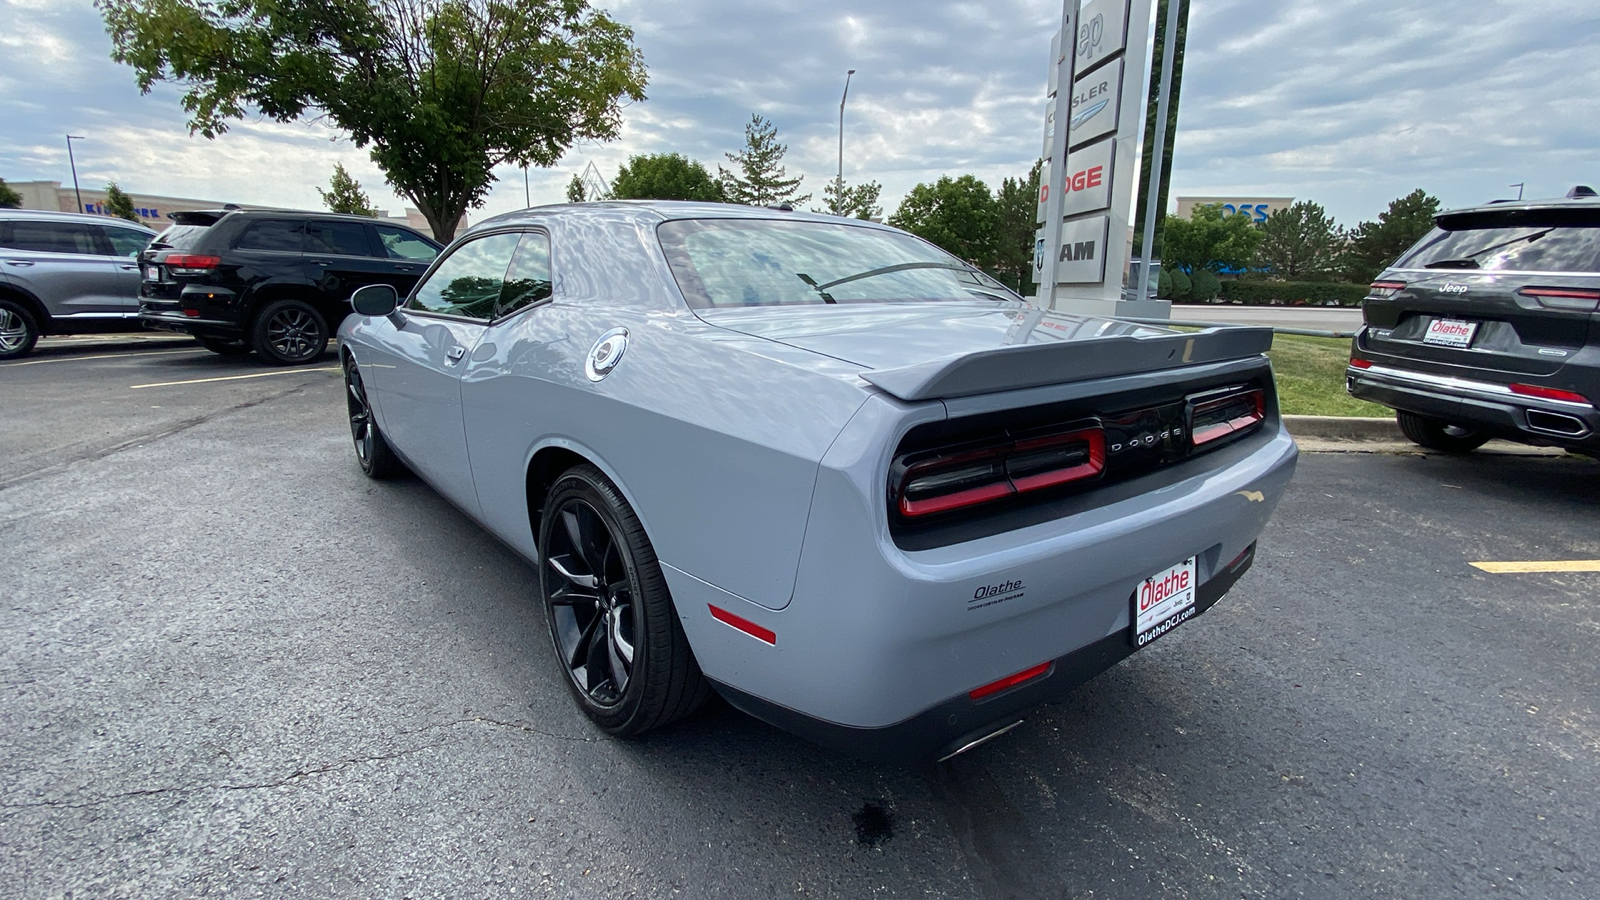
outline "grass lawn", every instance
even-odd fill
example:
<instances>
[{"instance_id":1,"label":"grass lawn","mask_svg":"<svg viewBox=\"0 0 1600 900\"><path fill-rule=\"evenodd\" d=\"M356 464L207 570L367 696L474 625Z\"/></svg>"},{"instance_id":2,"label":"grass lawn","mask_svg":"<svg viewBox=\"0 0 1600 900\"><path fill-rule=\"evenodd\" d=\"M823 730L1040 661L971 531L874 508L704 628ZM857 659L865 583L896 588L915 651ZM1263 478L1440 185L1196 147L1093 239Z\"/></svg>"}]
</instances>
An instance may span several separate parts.
<instances>
[{"instance_id":1,"label":"grass lawn","mask_svg":"<svg viewBox=\"0 0 1600 900\"><path fill-rule=\"evenodd\" d=\"M1391 417L1394 413L1389 408L1351 398L1345 391L1344 378L1351 342L1347 339L1278 334L1274 336L1273 349L1269 352L1277 382L1281 412L1290 415L1317 415Z\"/></svg>"}]
</instances>

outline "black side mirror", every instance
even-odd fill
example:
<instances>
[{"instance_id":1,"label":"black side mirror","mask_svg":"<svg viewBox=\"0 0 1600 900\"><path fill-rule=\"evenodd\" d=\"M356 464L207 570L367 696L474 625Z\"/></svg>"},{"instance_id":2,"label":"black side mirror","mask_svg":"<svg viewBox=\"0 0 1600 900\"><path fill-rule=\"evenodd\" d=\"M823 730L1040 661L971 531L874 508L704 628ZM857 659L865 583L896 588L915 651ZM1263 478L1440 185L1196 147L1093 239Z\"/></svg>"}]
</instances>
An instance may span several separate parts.
<instances>
[{"instance_id":1,"label":"black side mirror","mask_svg":"<svg viewBox=\"0 0 1600 900\"><path fill-rule=\"evenodd\" d=\"M352 294L351 301L356 312L365 316L389 316L399 306L399 296L397 290L390 284L374 284L361 287Z\"/></svg>"}]
</instances>

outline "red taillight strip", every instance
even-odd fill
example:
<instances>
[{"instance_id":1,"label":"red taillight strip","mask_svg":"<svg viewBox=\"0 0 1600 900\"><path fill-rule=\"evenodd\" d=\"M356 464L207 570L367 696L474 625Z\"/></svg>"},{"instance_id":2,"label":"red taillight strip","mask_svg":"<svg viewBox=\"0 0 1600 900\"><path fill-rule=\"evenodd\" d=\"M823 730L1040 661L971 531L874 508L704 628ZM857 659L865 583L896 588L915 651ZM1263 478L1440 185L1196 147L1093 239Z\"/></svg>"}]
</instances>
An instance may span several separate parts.
<instances>
[{"instance_id":1,"label":"red taillight strip","mask_svg":"<svg viewBox=\"0 0 1600 900\"><path fill-rule=\"evenodd\" d=\"M221 261L221 257L202 255L186 255L178 254L169 256L162 262L170 269L211 269L217 267Z\"/></svg>"},{"instance_id":2,"label":"red taillight strip","mask_svg":"<svg viewBox=\"0 0 1600 900\"><path fill-rule=\"evenodd\" d=\"M1593 290L1562 288L1523 287L1516 292L1526 296L1595 300L1600 301L1600 290Z\"/></svg>"},{"instance_id":3,"label":"red taillight strip","mask_svg":"<svg viewBox=\"0 0 1600 900\"><path fill-rule=\"evenodd\" d=\"M1563 402L1589 405L1588 399L1582 395L1575 392L1542 386L1520 383L1510 384L1510 389L1513 394Z\"/></svg>"},{"instance_id":4,"label":"red taillight strip","mask_svg":"<svg viewBox=\"0 0 1600 900\"><path fill-rule=\"evenodd\" d=\"M1016 494L1032 492L1097 477L1105 468L1105 441L1103 429L1095 426L1061 434L1035 438L929 460L910 466L900 478L898 511L905 517L924 516L988 502ZM1013 456L1071 444L1087 444L1088 458L1078 465L1017 477L1004 470L995 482L919 500L908 497L908 486L919 476L991 460L1004 464Z\"/></svg>"},{"instance_id":5,"label":"red taillight strip","mask_svg":"<svg viewBox=\"0 0 1600 900\"><path fill-rule=\"evenodd\" d=\"M1265 419L1264 393L1259 390L1252 390L1197 404L1190 415L1192 445L1198 447L1251 427ZM1250 400L1252 407L1246 414L1224 421L1196 427L1192 423L1204 413L1241 400Z\"/></svg>"},{"instance_id":6,"label":"red taillight strip","mask_svg":"<svg viewBox=\"0 0 1600 900\"><path fill-rule=\"evenodd\" d=\"M1407 286L1405 282L1388 281L1378 281L1370 284L1369 290L1374 291L1398 291L1403 289Z\"/></svg>"},{"instance_id":7,"label":"red taillight strip","mask_svg":"<svg viewBox=\"0 0 1600 900\"><path fill-rule=\"evenodd\" d=\"M1104 470L1106 454L1104 433L1101 428L1095 427L1056 436L1020 441L1012 451L1012 455L1075 443L1084 443L1088 445L1089 454L1087 460L1075 466L1020 477L1012 476L1011 480L1019 493L1049 488L1097 476Z\"/></svg>"},{"instance_id":8,"label":"red taillight strip","mask_svg":"<svg viewBox=\"0 0 1600 900\"><path fill-rule=\"evenodd\" d=\"M903 515L910 517L928 515L999 499L1013 494L1017 491L1008 480L952 493L920 500L913 500L905 496L903 487L900 505L900 510Z\"/></svg>"},{"instance_id":9,"label":"red taillight strip","mask_svg":"<svg viewBox=\"0 0 1600 900\"><path fill-rule=\"evenodd\" d=\"M970 699L976 701L1040 677L1048 673L1054 663L1048 661L969 691Z\"/></svg>"},{"instance_id":10,"label":"red taillight strip","mask_svg":"<svg viewBox=\"0 0 1600 900\"><path fill-rule=\"evenodd\" d=\"M737 615L712 605L708 604L711 615L716 619L740 631L766 643L775 646L776 640L775 632Z\"/></svg>"},{"instance_id":11,"label":"red taillight strip","mask_svg":"<svg viewBox=\"0 0 1600 900\"><path fill-rule=\"evenodd\" d=\"M1355 359L1351 359L1349 363L1348 362L1349 367L1360 369L1367 369L1373 365L1369 360Z\"/></svg>"}]
</instances>

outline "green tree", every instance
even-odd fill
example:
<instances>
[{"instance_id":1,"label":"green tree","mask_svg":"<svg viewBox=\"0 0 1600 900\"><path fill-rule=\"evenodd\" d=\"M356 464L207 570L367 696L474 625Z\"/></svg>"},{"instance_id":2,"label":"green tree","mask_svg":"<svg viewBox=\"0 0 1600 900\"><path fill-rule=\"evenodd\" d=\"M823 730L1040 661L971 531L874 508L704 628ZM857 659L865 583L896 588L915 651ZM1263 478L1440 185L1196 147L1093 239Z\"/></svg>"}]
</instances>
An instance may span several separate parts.
<instances>
[{"instance_id":1,"label":"green tree","mask_svg":"<svg viewBox=\"0 0 1600 900\"><path fill-rule=\"evenodd\" d=\"M932 185L919 183L906 195L888 223L924 238L957 256L984 268L993 267L999 212L994 198L988 186L971 174L954 179L944 176Z\"/></svg>"},{"instance_id":2,"label":"green tree","mask_svg":"<svg viewBox=\"0 0 1600 900\"><path fill-rule=\"evenodd\" d=\"M1163 266L1180 268L1189 273L1191 278L1202 269L1214 273L1226 268L1245 269L1254 262L1262 233L1246 215L1225 216L1219 203L1194 207L1189 220L1167 215L1163 221Z\"/></svg>"},{"instance_id":3,"label":"green tree","mask_svg":"<svg viewBox=\"0 0 1600 900\"><path fill-rule=\"evenodd\" d=\"M1036 220L1042 160L1036 160L1026 177L1005 178L995 196L997 216L996 241L992 265L998 279L1024 296L1031 294L1034 249L1037 227Z\"/></svg>"},{"instance_id":4,"label":"green tree","mask_svg":"<svg viewBox=\"0 0 1600 900\"><path fill-rule=\"evenodd\" d=\"M766 206L786 203L797 206L809 200L812 194L797 194L803 175L790 179L781 163L788 146L778 141L775 125L758 114L753 114L751 120L745 127L746 145L740 152L724 155L737 166L732 172L719 166L719 180L727 202L756 206Z\"/></svg>"},{"instance_id":5,"label":"green tree","mask_svg":"<svg viewBox=\"0 0 1600 900\"><path fill-rule=\"evenodd\" d=\"M824 187L824 207L812 211L865 220L879 220L883 214L880 201L882 185L875 180L855 185L851 185L838 179L827 181Z\"/></svg>"},{"instance_id":6,"label":"green tree","mask_svg":"<svg viewBox=\"0 0 1600 900\"><path fill-rule=\"evenodd\" d=\"M1343 266L1347 278L1358 283L1369 282L1432 229L1434 217L1439 210L1439 201L1419 188L1405 196L1392 201L1376 222L1361 222L1351 235Z\"/></svg>"},{"instance_id":7,"label":"green tree","mask_svg":"<svg viewBox=\"0 0 1600 900\"><path fill-rule=\"evenodd\" d=\"M0 208L19 208L23 199L20 194L6 183L4 179L0 179Z\"/></svg>"},{"instance_id":8,"label":"green tree","mask_svg":"<svg viewBox=\"0 0 1600 900\"><path fill-rule=\"evenodd\" d=\"M677 153L634 155L621 167L611 185L613 197L617 199L654 199L716 202L723 200L722 189L703 164Z\"/></svg>"},{"instance_id":9,"label":"green tree","mask_svg":"<svg viewBox=\"0 0 1600 900\"><path fill-rule=\"evenodd\" d=\"M107 198L105 208L108 215L122 218L130 221L139 222L140 218L136 211L131 197L123 191L117 183L114 181L107 184L106 191Z\"/></svg>"},{"instance_id":10,"label":"green tree","mask_svg":"<svg viewBox=\"0 0 1600 900\"><path fill-rule=\"evenodd\" d=\"M348 173L340 163L336 163L335 169L330 179L330 190L317 189L325 205L331 212L367 216L375 216L376 212L372 207L370 198L363 190L361 184Z\"/></svg>"},{"instance_id":11,"label":"green tree","mask_svg":"<svg viewBox=\"0 0 1600 900\"><path fill-rule=\"evenodd\" d=\"M1260 226L1261 236L1257 264L1291 280L1330 272L1337 267L1346 239L1345 231L1338 226L1321 205L1311 201L1301 201L1276 211Z\"/></svg>"},{"instance_id":12,"label":"green tree","mask_svg":"<svg viewBox=\"0 0 1600 900\"><path fill-rule=\"evenodd\" d=\"M580 0L96 0L112 39L114 60L130 65L143 92L160 82L181 82L191 130L212 139L253 110L280 122L319 116L347 133L358 146L368 149L390 184L422 211L438 239L449 241L466 209L480 207L500 164L552 166L576 140L613 140L621 129L621 99L643 100L646 72L631 30Z\"/></svg>"},{"instance_id":13,"label":"green tree","mask_svg":"<svg viewBox=\"0 0 1600 900\"><path fill-rule=\"evenodd\" d=\"M569 202L574 203L580 203L586 200L586 191L584 183L579 175L574 174L568 184L566 190L566 196Z\"/></svg>"}]
</instances>

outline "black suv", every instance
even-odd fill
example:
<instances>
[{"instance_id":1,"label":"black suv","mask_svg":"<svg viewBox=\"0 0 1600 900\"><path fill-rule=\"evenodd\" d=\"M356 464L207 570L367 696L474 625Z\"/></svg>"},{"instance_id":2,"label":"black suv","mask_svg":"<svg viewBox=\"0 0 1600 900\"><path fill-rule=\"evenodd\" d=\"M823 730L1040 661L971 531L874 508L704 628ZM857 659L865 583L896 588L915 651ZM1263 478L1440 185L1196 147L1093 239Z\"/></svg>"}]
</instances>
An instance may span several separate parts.
<instances>
[{"instance_id":1,"label":"black suv","mask_svg":"<svg viewBox=\"0 0 1600 900\"><path fill-rule=\"evenodd\" d=\"M438 254L441 245L410 228L359 216L277 211L215 210L171 213L174 224L159 235L141 257L140 319L153 326L188 332L214 353L239 356L253 350L271 362L287 365L311 362L323 354L332 331L351 310L349 298L359 286L382 283L392 285L404 297Z\"/></svg>"},{"instance_id":2,"label":"black suv","mask_svg":"<svg viewBox=\"0 0 1600 900\"><path fill-rule=\"evenodd\" d=\"M1351 395L1395 408L1400 429L1416 444L1446 452L1469 452L1494 437L1600 455L1600 272L1600 198L1581 186L1562 200L1497 204L1442 213L1435 217L1436 228L1381 274L1363 303L1365 326L1354 339L1346 386Z\"/></svg>"}]
</instances>

